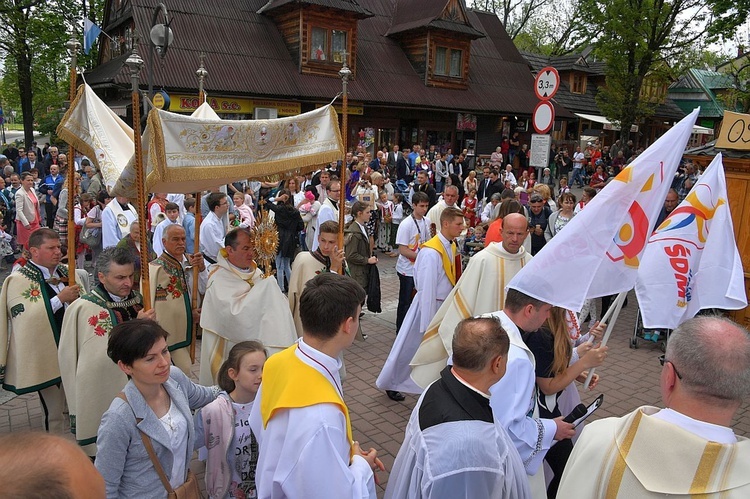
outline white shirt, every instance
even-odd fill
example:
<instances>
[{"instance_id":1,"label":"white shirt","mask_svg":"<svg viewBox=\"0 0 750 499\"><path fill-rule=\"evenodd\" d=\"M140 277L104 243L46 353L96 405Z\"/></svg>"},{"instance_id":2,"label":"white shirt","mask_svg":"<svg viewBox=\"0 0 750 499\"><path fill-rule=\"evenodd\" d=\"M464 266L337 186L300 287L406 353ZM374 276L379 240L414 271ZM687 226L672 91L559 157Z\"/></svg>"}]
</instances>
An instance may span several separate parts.
<instances>
[{"instance_id":1,"label":"white shirt","mask_svg":"<svg viewBox=\"0 0 750 499\"><path fill-rule=\"evenodd\" d=\"M67 307L67 304L65 304L56 296L50 299L50 305L54 314L63 306ZM39 265L31 261L32 264L40 270L45 280L49 280L52 276L48 268ZM54 290L58 293L64 289L65 284L61 282L56 284L48 283ZM57 271L56 267L53 273L54 273L59 279L60 275Z\"/></svg>"},{"instance_id":2,"label":"white shirt","mask_svg":"<svg viewBox=\"0 0 750 499\"><path fill-rule=\"evenodd\" d=\"M224 239L226 234L226 230L223 221L217 217L214 212L210 212L203 221L200 227L200 247L203 254L216 261L220 249L224 247Z\"/></svg>"},{"instance_id":3,"label":"white shirt","mask_svg":"<svg viewBox=\"0 0 750 499\"><path fill-rule=\"evenodd\" d=\"M573 167L576 168L581 168L585 159L585 156L583 152L575 152L573 156Z\"/></svg>"},{"instance_id":4,"label":"white shirt","mask_svg":"<svg viewBox=\"0 0 750 499\"><path fill-rule=\"evenodd\" d=\"M737 444L737 438L732 429L706 422L694 419L672 409L667 408L661 410L653 415L652 417L660 419L671 423L704 439L721 444Z\"/></svg>"},{"instance_id":5,"label":"white shirt","mask_svg":"<svg viewBox=\"0 0 750 499\"><path fill-rule=\"evenodd\" d=\"M184 482L187 459L188 422L176 406L170 400L170 407L168 413L159 419L170 438L170 446L173 456L172 472L170 478L170 485L174 488L181 486Z\"/></svg>"},{"instance_id":6,"label":"white shirt","mask_svg":"<svg viewBox=\"0 0 750 499\"><path fill-rule=\"evenodd\" d=\"M315 235L319 234L319 226L326 221L332 220L338 222L338 215L334 208L331 200L326 198L326 199L321 205L315 224ZM316 251L319 245L317 236L313 240L311 251Z\"/></svg>"},{"instance_id":7,"label":"white shirt","mask_svg":"<svg viewBox=\"0 0 750 499\"><path fill-rule=\"evenodd\" d=\"M376 498L373 473L367 461L361 456L356 455L350 460L350 446L348 440L344 415L338 406L331 404L318 404L307 407L278 411L263 429L260 403L255 403L251 412L250 425L258 441L260 452L256 473L256 482L259 499L282 498L300 498L311 499L322 498L350 499ZM339 374L341 362L305 344L303 339L299 339L296 354L300 360L318 371L335 386L337 390L343 390ZM262 383L255 400L262 400Z\"/></svg>"},{"instance_id":8,"label":"white shirt","mask_svg":"<svg viewBox=\"0 0 750 499\"><path fill-rule=\"evenodd\" d=\"M413 248L417 240L417 236L419 236L419 245L423 244L430 239L430 220L424 216L421 220L416 220L413 215L406 218L399 224L396 237L396 245L401 246L401 245ZM412 277L414 270L414 262L399 254L396 266L397 273L407 276Z\"/></svg>"}]
</instances>

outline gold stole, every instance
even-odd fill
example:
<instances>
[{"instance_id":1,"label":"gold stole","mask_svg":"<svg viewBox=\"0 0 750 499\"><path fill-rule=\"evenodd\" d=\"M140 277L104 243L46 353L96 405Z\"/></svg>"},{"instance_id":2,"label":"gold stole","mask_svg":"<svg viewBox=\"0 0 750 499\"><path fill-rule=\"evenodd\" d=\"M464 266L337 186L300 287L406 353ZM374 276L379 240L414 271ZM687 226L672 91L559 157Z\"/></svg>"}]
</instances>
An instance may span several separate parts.
<instances>
[{"instance_id":1,"label":"gold stole","mask_svg":"<svg viewBox=\"0 0 750 499\"><path fill-rule=\"evenodd\" d=\"M421 246L433 249L439 253L440 253L444 270L449 280L454 287L457 281L455 260L452 255L448 255L443 244L438 235L436 235ZM455 243L451 242L451 247L454 252L455 250Z\"/></svg>"},{"instance_id":2,"label":"gold stole","mask_svg":"<svg viewBox=\"0 0 750 499\"><path fill-rule=\"evenodd\" d=\"M260 408L264 429L276 411L284 409L301 408L324 403L330 403L338 406L344 414L346 422L346 431L350 446L350 460L354 453L351 423L348 408L335 387L324 375L298 358L296 354L297 343L268 358L264 368L264 379Z\"/></svg>"}]
</instances>

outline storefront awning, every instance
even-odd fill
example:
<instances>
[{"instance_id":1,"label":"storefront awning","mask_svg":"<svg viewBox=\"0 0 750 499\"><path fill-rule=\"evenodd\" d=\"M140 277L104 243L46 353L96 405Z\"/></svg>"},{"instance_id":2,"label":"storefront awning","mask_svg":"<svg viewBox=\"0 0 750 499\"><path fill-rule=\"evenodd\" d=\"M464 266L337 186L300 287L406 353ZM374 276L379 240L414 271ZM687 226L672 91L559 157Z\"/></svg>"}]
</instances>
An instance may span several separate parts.
<instances>
[{"instance_id":1,"label":"storefront awning","mask_svg":"<svg viewBox=\"0 0 750 499\"><path fill-rule=\"evenodd\" d=\"M710 135L714 135L714 130L706 127L702 127L694 124L693 129L693 133L697 134Z\"/></svg>"},{"instance_id":2,"label":"storefront awning","mask_svg":"<svg viewBox=\"0 0 750 499\"><path fill-rule=\"evenodd\" d=\"M619 125L614 124L605 117L600 115L595 115L580 113L574 113L575 115L584 120L587 120L591 122L601 123L604 130L619 131L620 129ZM631 125L631 132L638 132L638 125Z\"/></svg>"}]
</instances>

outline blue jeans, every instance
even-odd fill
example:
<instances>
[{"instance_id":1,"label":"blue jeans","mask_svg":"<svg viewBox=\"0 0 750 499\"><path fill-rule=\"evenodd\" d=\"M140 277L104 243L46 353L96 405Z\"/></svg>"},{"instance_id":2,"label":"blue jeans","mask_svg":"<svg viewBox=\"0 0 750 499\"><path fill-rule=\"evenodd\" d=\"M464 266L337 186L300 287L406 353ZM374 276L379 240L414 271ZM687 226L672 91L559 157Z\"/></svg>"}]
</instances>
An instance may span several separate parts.
<instances>
[{"instance_id":1,"label":"blue jeans","mask_svg":"<svg viewBox=\"0 0 750 499\"><path fill-rule=\"evenodd\" d=\"M291 259L288 257L284 257L279 254L278 253L275 260L276 266L276 273L277 281L279 286L282 291L286 291L284 284L284 277L288 281L291 276Z\"/></svg>"},{"instance_id":2,"label":"blue jeans","mask_svg":"<svg viewBox=\"0 0 750 499\"><path fill-rule=\"evenodd\" d=\"M584 181L582 175L582 168L573 168L572 178L571 179L569 184L570 184L571 188L576 181L577 178L580 186L584 186Z\"/></svg>"}]
</instances>

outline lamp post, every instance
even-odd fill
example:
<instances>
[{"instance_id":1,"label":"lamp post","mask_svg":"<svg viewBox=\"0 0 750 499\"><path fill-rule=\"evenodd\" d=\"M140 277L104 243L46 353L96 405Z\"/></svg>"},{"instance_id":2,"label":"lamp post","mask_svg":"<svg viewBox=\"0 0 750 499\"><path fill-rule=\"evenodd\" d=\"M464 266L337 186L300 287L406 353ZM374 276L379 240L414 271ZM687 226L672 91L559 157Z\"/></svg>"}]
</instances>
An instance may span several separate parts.
<instances>
[{"instance_id":1,"label":"lamp post","mask_svg":"<svg viewBox=\"0 0 750 499\"><path fill-rule=\"evenodd\" d=\"M339 201L339 222L338 245L339 249L343 249L344 245L344 236L343 236L345 216L346 190L347 174L346 155L348 147L348 98L347 87L349 78L352 76L352 72L347 65L347 53L343 52L343 65L339 72L339 75L342 81L342 129L343 151L344 155L342 159Z\"/></svg>"},{"instance_id":2,"label":"lamp post","mask_svg":"<svg viewBox=\"0 0 750 499\"><path fill-rule=\"evenodd\" d=\"M164 58L170 45L172 44L174 37L173 33L170 27L171 21L169 17L167 9L164 3L159 3L154 9L149 37L150 41L150 51L148 71L148 96L152 99L153 89L153 63L155 58L154 53L155 51L160 58ZM160 13L164 15L165 23L157 24L157 19ZM147 112L144 107L144 114Z\"/></svg>"},{"instance_id":3,"label":"lamp post","mask_svg":"<svg viewBox=\"0 0 750 499\"><path fill-rule=\"evenodd\" d=\"M68 258L69 284L71 286L75 285L75 254L76 246L75 241L76 229L74 213L75 205L75 151L73 144L69 144L69 148L68 152L69 160L66 176L66 184L68 195L67 203L68 219L68 232L67 236ZM77 55L81 45L76 38L72 38L66 43L66 47L71 57L69 98L71 106L76 94L77 72Z\"/></svg>"},{"instance_id":4,"label":"lamp post","mask_svg":"<svg viewBox=\"0 0 750 499\"><path fill-rule=\"evenodd\" d=\"M133 137L134 141L137 199L136 206L139 222L139 241L144 263L142 267L141 280L144 310L151 309L149 275L147 263L148 248L147 227L145 212L146 200L141 138L139 90L139 74L144 62L137 52L137 44L134 43L133 51L125 62L130 71L131 81L131 92L133 116Z\"/></svg>"},{"instance_id":5,"label":"lamp post","mask_svg":"<svg viewBox=\"0 0 750 499\"><path fill-rule=\"evenodd\" d=\"M198 191L195 195L196 205L194 242L193 253L196 254L200 253L200 227L202 222L201 207L202 192ZM208 71L204 68L205 53L200 53L200 65L196 73L199 84L199 106L205 101L204 82L208 75ZM197 309L198 303L199 287L198 289L199 277L198 267L194 265L193 270L192 305L193 309ZM198 324L194 322L193 331L189 352L190 352L191 361L195 363L197 330Z\"/></svg>"}]
</instances>

